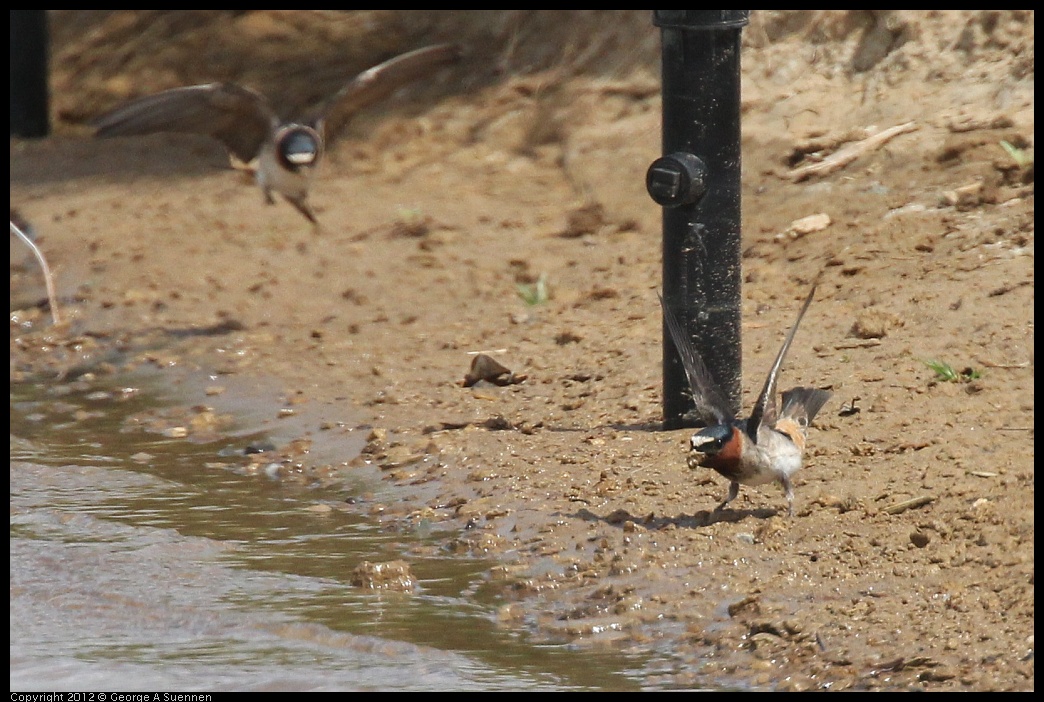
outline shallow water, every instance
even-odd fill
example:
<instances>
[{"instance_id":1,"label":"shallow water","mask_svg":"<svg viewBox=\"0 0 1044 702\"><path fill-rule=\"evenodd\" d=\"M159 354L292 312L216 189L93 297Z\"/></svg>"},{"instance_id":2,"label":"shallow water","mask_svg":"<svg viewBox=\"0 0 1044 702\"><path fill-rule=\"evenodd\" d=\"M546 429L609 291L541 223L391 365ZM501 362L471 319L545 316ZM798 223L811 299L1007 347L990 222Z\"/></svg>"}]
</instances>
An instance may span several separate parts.
<instances>
[{"instance_id":1,"label":"shallow water","mask_svg":"<svg viewBox=\"0 0 1044 702\"><path fill-rule=\"evenodd\" d=\"M10 663L12 690L406 690L641 689L649 661L619 653L530 643L523 634L496 625L496 604L476 596L489 565L466 558L434 555L430 532L392 533L363 517L341 510L313 511L314 505L344 500L345 489L287 485L261 473L243 474L241 448L252 436L230 430L225 441L199 443L126 429L125 417L161 403L146 379L131 381L143 391L123 396L93 382L17 384L11 388ZM352 570L359 562L401 559L407 560L418 587L411 593L366 590L349 584Z\"/></svg>"}]
</instances>

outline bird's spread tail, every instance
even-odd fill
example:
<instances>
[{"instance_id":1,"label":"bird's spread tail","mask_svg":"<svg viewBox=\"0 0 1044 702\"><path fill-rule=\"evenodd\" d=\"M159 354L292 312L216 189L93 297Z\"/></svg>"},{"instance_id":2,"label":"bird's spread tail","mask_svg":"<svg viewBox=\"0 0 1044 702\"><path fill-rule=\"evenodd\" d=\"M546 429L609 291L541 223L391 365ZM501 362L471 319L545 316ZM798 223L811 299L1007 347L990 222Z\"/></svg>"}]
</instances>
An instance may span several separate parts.
<instances>
[{"instance_id":1,"label":"bird's spread tail","mask_svg":"<svg viewBox=\"0 0 1044 702\"><path fill-rule=\"evenodd\" d=\"M780 419L790 419L797 422L802 428L806 428L821 409L828 399L832 396L831 392L815 388L797 387L782 393L782 407Z\"/></svg>"},{"instance_id":2,"label":"bird's spread tail","mask_svg":"<svg viewBox=\"0 0 1044 702\"><path fill-rule=\"evenodd\" d=\"M814 417L832 395L829 391L812 388L799 387L787 391L782 394L782 411L779 419L775 424L775 429L789 436L800 451L804 452L807 430L809 425Z\"/></svg>"}]
</instances>

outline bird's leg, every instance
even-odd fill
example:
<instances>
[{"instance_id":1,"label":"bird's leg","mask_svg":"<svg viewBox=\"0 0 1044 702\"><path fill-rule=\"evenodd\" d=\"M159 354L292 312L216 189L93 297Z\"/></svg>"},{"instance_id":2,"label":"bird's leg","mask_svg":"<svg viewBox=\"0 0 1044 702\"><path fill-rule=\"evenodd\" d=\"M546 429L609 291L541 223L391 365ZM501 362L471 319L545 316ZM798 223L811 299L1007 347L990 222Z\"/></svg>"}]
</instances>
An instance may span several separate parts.
<instances>
[{"instance_id":1,"label":"bird's leg","mask_svg":"<svg viewBox=\"0 0 1044 702\"><path fill-rule=\"evenodd\" d=\"M792 483L788 475L784 475L781 477L781 481L788 504L788 512L790 517L794 517L794 507L793 509L794 493Z\"/></svg>"},{"instance_id":2,"label":"bird's leg","mask_svg":"<svg viewBox=\"0 0 1044 702\"><path fill-rule=\"evenodd\" d=\"M293 198L286 196L284 196L294 207L314 225L318 227L319 223L314 213L306 201L304 197L298 198Z\"/></svg>"},{"instance_id":3,"label":"bird's leg","mask_svg":"<svg viewBox=\"0 0 1044 702\"><path fill-rule=\"evenodd\" d=\"M731 481L729 491L725 499L716 507L714 511L719 511L732 501L738 496L740 485L737 481Z\"/></svg>"}]
</instances>

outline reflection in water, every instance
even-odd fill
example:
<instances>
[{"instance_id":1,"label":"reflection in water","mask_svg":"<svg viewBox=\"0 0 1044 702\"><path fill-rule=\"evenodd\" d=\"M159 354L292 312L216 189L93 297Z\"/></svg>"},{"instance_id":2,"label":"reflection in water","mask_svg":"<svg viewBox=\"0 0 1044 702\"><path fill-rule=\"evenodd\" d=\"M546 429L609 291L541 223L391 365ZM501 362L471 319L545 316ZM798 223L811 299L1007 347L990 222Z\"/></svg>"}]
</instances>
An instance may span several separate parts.
<instances>
[{"instance_id":1,"label":"reflection in water","mask_svg":"<svg viewBox=\"0 0 1044 702\"><path fill-rule=\"evenodd\" d=\"M616 654L528 644L523 637L495 626L492 609L470 597L482 582L486 564L462 559L433 557L422 539L387 532L358 516L338 510L315 512L307 508L340 499L340 491L286 485L263 476L234 472L228 446L194 443L121 430L124 417L156 402L145 392L128 395L121 403L81 382L79 386L14 385L11 398L11 689L249 690L638 689L640 661ZM351 571L361 560L381 561L406 558L419 586L415 593L373 593L349 585Z\"/></svg>"}]
</instances>

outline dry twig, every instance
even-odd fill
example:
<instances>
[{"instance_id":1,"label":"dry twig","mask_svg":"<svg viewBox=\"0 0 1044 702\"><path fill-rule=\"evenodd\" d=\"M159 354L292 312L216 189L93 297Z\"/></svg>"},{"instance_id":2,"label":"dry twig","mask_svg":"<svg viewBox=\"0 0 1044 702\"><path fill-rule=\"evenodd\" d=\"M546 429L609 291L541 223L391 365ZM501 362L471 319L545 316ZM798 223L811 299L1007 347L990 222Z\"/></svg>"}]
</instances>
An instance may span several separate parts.
<instances>
[{"instance_id":1,"label":"dry twig","mask_svg":"<svg viewBox=\"0 0 1044 702\"><path fill-rule=\"evenodd\" d=\"M898 514L907 510L923 506L932 502L937 498L930 496L920 496L897 503L884 509L884 512L893 515Z\"/></svg>"},{"instance_id":2,"label":"dry twig","mask_svg":"<svg viewBox=\"0 0 1044 702\"><path fill-rule=\"evenodd\" d=\"M61 322L57 304L57 297L53 280L48 264L43 254L31 239L11 220L10 225L10 232L16 235L34 254L43 272L53 324L58 326Z\"/></svg>"},{"instance_id":3,"label":"dry twig","mask_svg":"<svg viewBox=\"0 0 1044 702\"><path fill-rule=\"evenodd\" d=\"M860 141L849 144L819 162L795 168L788 173L788 177L796 182L802 181L814 176L820 176L829 174L844 167L861 156L879 148L896 136L913 131L920 127L913 121L907 123L891 127Z\"/></svg>"}]
</instances>

